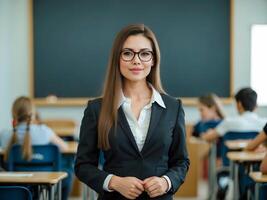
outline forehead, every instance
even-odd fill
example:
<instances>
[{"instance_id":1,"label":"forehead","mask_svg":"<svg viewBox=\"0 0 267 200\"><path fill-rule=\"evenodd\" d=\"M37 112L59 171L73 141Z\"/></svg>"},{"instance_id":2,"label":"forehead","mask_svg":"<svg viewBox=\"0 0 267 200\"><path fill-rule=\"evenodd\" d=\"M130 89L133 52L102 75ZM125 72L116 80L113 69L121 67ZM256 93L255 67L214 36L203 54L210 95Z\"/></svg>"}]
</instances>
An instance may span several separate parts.
<instances>
[{"instance_id":1,"label":"forehead","mask_svg":"<svg viewBox=\"0 0 267 200\"><path fill-rule=\"evenodd\" d=\"M144 36L140 34L136 35L133 35L128 37L124 43L123 46L123 48L129 48L134 50L137 51L141 49L147 48L151 50L152 50L152 48L151 41L147 38Z\"/></svg>"}]
</instances>

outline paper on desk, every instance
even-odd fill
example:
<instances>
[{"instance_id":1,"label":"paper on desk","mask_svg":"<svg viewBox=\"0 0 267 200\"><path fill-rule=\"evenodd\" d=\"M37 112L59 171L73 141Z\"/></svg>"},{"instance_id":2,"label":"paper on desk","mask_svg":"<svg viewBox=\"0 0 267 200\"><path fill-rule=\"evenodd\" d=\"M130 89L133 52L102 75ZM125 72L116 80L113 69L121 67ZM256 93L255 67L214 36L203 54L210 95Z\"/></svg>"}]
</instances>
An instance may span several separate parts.
<instances>
[{"instance_id":1,"label":"paper on desk","mask_svg":"<svg viewBox=\"0 0 267 200\"><path fill-rule=\"evenodd\" d=\"M0 173L0 177L29 177L33 176L33 174L27 173Z\"/></svg>"}]
</instances>

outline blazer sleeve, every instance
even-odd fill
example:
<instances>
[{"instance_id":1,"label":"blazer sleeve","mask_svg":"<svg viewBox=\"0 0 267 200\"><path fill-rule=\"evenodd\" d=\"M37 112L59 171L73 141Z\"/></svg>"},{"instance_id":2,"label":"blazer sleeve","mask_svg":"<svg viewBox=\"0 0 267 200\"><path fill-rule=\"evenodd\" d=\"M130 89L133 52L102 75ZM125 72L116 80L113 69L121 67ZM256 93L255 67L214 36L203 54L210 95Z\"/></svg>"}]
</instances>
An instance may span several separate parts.
<instances>
[{"instance_id":1,"label":"blazer sleeve","mask_svg":"<svg viewBox=\"0 0 267 200\"><path fill-rule=\"evenodd\" d=\"M172 186L169 192L174 194L179 188L184 181L189 167L190 163L188 156L186 144L185 124L184 115L184 110L183 110L181 101L179 99L179 102L176 123L173 132L173 137L171 146L169 152L169 159L168 163L169 169L166 174L170 179L172 184Z\"/></svg>"},{"instance_id":2,"label":"blazer sleeve","mask_svg":"<svg viewBox=\"0 0 267 200\"><path fill-rule=\"evenodd\" d=\"M87 108L85 109L84 114L81 125L80 132L79 143L74 168L76 176L84 183L99 193L103 193L103 184L105 179L108 175L108 173L104 171L98 169L99 155L99 150L97 146L97 141L98 137L97 130L97 121L96 114L93 109L93 105L89 102Z\"/></svg>"}]
</instances>

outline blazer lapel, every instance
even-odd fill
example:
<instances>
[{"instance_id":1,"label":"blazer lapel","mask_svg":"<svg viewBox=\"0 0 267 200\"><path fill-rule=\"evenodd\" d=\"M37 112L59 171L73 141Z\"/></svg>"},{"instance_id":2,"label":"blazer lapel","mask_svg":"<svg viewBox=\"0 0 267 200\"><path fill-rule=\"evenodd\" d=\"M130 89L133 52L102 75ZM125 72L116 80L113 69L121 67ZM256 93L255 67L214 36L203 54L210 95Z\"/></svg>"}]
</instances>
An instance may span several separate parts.
<instances>
[{"instance_id":1,"label":"blazer lapel","mask_svg":"<svg viewBox=\"0 0 267 200\"><path fill-rule=\"evenodd\" d=\"M134 148L141 157L141 154L138 148L133 135L129 126L128 122L121 106L118 110L118 121L120 125L129 139Z\"/></svg>"},{"instance_id":2,"label":"blazer lapel","mask_svg":"<svg viewBox=\"0 0 267 200\"><path fill-rule=\"evenodd\" d=\"M144 145L141 152L143 155L143 153L146 149L147 148L152 136L157 125L160 119L161 115L163 109L156 103L154 103L152 104L151 113L151 117L148 131Z\"/></svg>"}]
</instances>

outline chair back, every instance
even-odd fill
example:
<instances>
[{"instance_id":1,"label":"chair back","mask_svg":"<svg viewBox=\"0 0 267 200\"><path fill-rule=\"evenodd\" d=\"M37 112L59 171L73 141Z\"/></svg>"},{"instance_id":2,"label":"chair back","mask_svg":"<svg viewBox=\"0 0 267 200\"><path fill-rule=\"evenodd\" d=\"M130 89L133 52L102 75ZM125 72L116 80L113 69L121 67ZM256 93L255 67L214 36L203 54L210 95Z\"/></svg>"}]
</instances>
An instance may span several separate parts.
<instances>
[{"instance_id":1,"label":"chair back","mask_svg":"<svg viewBox=\"0 0 267 200\"><path fill-rule=\"evenodd\" d=\"M223 166L229 166L229 160L226 155L229 150L225 144L226 141L233 140L248 139L252 139L256 137L258 133L258 132L251 131L249 132L227 132L222 138L222 142L221 149Z\"/></svg>"},{"instance_id":2,"label":"chair back","mask_svg":"<svg viewBox=\"0 0 267 200\"><path fill-rule=\"evenodd\" d=\"M0 199L3 200L32 200L32 195L30 191L26 187L20 186L0 186Z\"/></svg>"},{"instance_id":3,"label":"chair back","mask_svg":"<svg viewBox=\"0 0 267 200\"><path fill-rule=\"evenodd\" d=\"M32 146L33 150L32 159L29 161L23 159L22 156L22 146L20 145L13 145L9 154L9 156L7 162L7 170L12 171L60 171L61 167L61 155L59 149L56 145L48 144L50 145L34 145Z\"/></svg>"}]
</instances>

